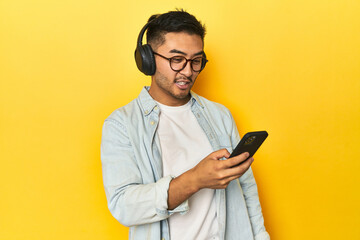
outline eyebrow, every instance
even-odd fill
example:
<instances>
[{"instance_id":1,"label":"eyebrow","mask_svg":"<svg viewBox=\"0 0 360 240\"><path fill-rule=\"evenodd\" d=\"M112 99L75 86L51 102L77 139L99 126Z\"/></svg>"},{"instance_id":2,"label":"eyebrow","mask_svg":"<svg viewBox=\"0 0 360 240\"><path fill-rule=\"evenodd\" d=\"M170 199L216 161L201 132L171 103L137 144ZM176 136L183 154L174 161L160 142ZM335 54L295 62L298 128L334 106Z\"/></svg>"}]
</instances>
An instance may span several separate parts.
<instances>
[{"instance_id":1,"label":"eyebrow","mask_svg":"<svg viewBox=\"0 0 360 240\"><path fill-rule=\"evenodd\" d=\"M176 53L181 54L186 56L187 54L186 53L176 49L173 49L168 52L172 53ZM202 51L199 52L194 54L194 56L201 55L205 54L204 53L203 49Z\"/></svg>"}]
</instances>

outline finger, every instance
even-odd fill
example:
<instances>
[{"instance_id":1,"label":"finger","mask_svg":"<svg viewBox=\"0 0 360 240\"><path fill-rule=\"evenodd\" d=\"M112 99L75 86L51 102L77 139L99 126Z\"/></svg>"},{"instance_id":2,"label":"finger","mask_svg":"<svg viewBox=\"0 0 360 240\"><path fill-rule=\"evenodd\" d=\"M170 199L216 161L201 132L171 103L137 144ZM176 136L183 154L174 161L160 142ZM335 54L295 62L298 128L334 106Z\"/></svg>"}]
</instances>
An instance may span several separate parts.
<instances>
[{"instance_id":1,"label":"finger","mask_svg":"<svg viewBox=\"0 0 360 240\"><path fill-rule=\"evenodd\" d=\"M253 162L254 160L254 158L250 157L252 158L250 158L243 162L239 165L234 167L233 169L237 170L241 175L247 171Z\"/></svg>"},{"instance_id":2,"label":"finger","mask_svg":"<svg viewBox=\"0 0 360 240\"><path fill-rule=\"evenodd\" d=\"M216 151L211 154L214 158L218 159L225 158L223 157L227 158L231 155L230 154L227 149L221 149L217 151Z\"/></svg>"},{"instance_id":3,"label":"finger","mask_svg":"<svg viewBox=\"0 0 360 240\"><path fill-rule=\"evenodd\" d=\"M242 176L249 168L254 160L252 157L244 161L239 165L229 168L225 170L224 171L225 176L230 177L234 176L236 178Z\"/></svg>"},{"instance_id":4,"label":"finger","mask_svg":"<svg viewBox=\"0 0 360 240\"><path fill-rule=\"evenodd\" d=\"M229 168L237 165L244 161L249 157L249 153L248 152L244 152L246 153L243 153L239 155L228 159L224 162L225 166L225 167Z\"/></svg>"},{"instance_id":5,"label":"finger","mask_svg":"<svg viewBox=\"0 0 360 240\"><path fill-rule=\"evenodd\" d=\"M219 184L214 186L215 189L223 189L227 187L230 182L241 177L244 174L240 174L236 175L233 175L225 178L220 181Z\"/></svg>"}]
</instances>

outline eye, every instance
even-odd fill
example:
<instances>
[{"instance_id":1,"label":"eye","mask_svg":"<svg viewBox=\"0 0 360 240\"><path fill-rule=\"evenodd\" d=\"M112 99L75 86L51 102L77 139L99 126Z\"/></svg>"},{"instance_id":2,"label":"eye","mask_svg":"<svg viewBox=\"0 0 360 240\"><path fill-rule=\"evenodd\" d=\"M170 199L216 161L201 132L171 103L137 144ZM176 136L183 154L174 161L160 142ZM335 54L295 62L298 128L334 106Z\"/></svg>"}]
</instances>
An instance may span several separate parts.
<instances>
[{"instance_id":1,"label":"eye","mask_svg":"<svg viewBox=\"0 0 360 240\"><path fill-rule=\"evenodd\" d=\"M183 62L184 58L180 56L174 56L176 57L172 57L171 60L173 63L179 63Z\"/></svg>"},{"instance_id":2,"label":"eye","mask_svg":"<svg viewBox=\"0 0 360 240\"><path fill-rule=\"evenodd\" d=\"M196 58L192 60L193 65L200 65L202 61L202 58L200 57L198 58Z\"/></svg>"}]
</instances>

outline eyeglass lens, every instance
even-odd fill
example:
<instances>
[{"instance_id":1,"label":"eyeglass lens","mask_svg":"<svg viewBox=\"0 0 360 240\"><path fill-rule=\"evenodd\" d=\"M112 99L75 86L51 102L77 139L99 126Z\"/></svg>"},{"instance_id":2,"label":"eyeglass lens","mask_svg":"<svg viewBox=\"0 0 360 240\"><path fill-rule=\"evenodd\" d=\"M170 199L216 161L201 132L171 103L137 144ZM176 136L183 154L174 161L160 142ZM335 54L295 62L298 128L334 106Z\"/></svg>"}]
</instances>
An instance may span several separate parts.
<instances>
[{"instance_id":1,"label":"eyeglass lens","mask_svg":"<svg viewBox=\"0 0 360 240\"><path fill-rule=\"evenodd\" d=\"M182 56L176 56L171 58L170 59L170 64L171 68L175 71L179 71L185 68L188 61L189 61L191 66L192 70L197 72L202 70L201 68L204 60L203 57L198 57L193 59L189 59L189 60Z\"/></svg>"}]
</instances>

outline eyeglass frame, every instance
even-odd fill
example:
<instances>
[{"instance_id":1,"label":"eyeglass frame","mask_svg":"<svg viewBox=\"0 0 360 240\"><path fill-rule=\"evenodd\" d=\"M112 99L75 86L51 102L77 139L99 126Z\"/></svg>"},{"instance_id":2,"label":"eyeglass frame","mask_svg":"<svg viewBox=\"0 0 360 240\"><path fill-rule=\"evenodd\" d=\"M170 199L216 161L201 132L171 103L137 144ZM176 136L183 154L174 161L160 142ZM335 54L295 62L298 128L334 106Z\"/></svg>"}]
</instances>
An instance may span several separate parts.
<instances>
[{"instance_id":1,"label":"eyeglass frame","mask_svg":"<svg viewBox=\"0 0 360 240\"><path fill-rule=\"evenodd\" d=\"M152 52L155 54L153 55L157 55L169 61L169 63L170 67L173 71L178 72L182 71L187 65L188 62L190 62L190 66L192 70L193 71L198 73L202 71L203 70L205 66L208 61L207 59L202 56L201 57L197 57L192 59L187 59L186 57L182 56L174 56L170 58L168 58L156 52ZM178 70L174 70L171 65L171 60L175 57L180 57L184 58L186 62L184 64L182 68ZM198 58L202 58L205 63L201 63L201 67L199 71L194 70L193 65L192 66L194 60Z\"/></svg>"}]
</instances>

